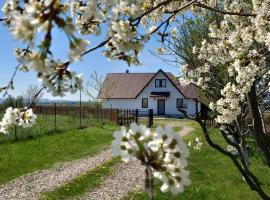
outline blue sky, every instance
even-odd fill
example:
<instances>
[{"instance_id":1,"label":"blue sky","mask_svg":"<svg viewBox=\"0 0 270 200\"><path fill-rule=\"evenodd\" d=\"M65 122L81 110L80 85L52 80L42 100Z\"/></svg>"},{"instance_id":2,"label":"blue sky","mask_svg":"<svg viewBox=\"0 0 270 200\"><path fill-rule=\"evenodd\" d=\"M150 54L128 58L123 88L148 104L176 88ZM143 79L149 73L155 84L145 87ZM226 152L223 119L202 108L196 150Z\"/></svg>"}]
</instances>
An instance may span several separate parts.
<instances>
[{"instance_id":1,"label":"blue sky","mask_svg":"<svg viewBox=\"0 0 270 200\"><path fill-rule=\"evenodd\" d=\"M101 53L102 49L93 52L85 56L82 61L72 64L71 68L78 72L84 74L84 80L87 81L93 71L97 71L97 73L105 77L107 73L120 72L125 72L127 68L131 72L155 72L159 69L171 72L177 75L179 73L179 69L175 67L169 65L165 63L161 60L151 54L149 51L159 47L159 43L153 38L146 46L144 50L140 56L140 60L144 63L140 66L129 66L125 63L121 61L108 61L107 58L103 57ZM7 27L0 22L0 36L1 40L0 55L0 86L3 86L7 84L14 71L15 66L18 64L14 56L13 51L16 47L25 47L26 45L14 40L8 31ZM15 96L22 95L26 89L28 85L33 84L40 84L38 81L34 72L30 72L26 73L19 72L15 78L14 85L15 83L15 89L10 93ZM68 47L67 39L63 33L58 31L54 31L53 36L53 41L52 50L56 58L60 58L62 60L66 60ZM75 100L79 100L79 94L72 95L68 93L63 99ZM90 39L91 43L90 46L94 46L94 44L98 43L103 38L95 38L91 37ZM62 99L60 98L53 98L50 94L46 93L44 98L55 99ZM85 96L83 96L84 101L89 99ZM2 9L3 2L1 0L0 7ZM0 19L2 14L0 11Z\"/></svg>"}]
</instances>

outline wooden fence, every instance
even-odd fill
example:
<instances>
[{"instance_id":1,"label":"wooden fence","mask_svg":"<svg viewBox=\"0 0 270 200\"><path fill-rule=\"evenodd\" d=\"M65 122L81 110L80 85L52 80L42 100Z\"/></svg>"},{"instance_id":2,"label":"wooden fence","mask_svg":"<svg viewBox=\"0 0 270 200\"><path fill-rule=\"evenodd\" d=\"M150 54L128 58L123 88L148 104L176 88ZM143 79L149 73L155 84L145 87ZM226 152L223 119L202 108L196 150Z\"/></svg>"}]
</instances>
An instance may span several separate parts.
<instances>
[{"instance_id":1,"label":"wooden fence","mask_svg":"<svg viewBox=\"0 0 270 200\"><path fill-rule=\"evenodd\" d=\"M97 119L108 120L113 122L117 122L118 118L118 114L117 109L102 109L98 106L94 107L89 107L69 106L58 106L55 102L54 106L36 106L32 109L34 109L34 113L38 114L49 115L59 115L77 117L80 119L85 118L93 118Z\"/></svg>"},{"instance_id":2,"label":"wooden fence","mask_svg":"<svg viewBox=\"0 0 270 200\"><path fill-rule=\"evenodd\" d=\"M206 119L204 120L204 124L205 124L207 128L216 128L217 126L217 124L214 119Z\"/></svg>"},{"instance_id":3,"label":"wooden fence","mask_svg":"<svg viewBox=\"0 0 270 200\"><path fill-rule=\"evenodd\" d=\"M147 126L150 127L153 125L153 110L151 109L146 110L132 109L101 109L99 106L95 107L90 107L68 106L58 106L55 102L54 106L36 106L32 109L34 109L34 113L44 115L53 115L55 119L55 123L56 125L57 115L76 117L78 118L80 122L80 126L82 126L81 121L86 118L93 119L107 120L124 126L130 126L131 122L139 123L139 118L143 117L147 119Z\"/></svg>"}]
</instances>

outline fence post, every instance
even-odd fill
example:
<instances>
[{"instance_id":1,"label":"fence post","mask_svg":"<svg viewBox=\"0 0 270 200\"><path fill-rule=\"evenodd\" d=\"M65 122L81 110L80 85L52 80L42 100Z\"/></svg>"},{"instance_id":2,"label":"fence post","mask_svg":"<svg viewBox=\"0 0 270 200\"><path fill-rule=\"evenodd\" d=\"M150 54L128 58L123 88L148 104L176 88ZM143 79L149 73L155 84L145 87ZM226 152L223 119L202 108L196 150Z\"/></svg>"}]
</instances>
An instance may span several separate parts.
<instances>
[{"instance_id":1,"label":"fence post","mask_svg":"<svg viewBox=\"0 0 270 200\"><path fill-rule=\"evenodd\" d=\"M138 123L138 109L135 109L135 122Z\"/></svg>"},{"instance_id":2,"label":"fence post","mask_svg":"<svg viewBox=\"0 0 270 200\"><path fill-rule=\"evenodd\" d=\"M125 109L121 110L123 111L123 117L124 115L123 120L124 118L123 122L124 120L123 125L126 126L127 122L127 114Z\"/></svg>"},{"instance_id":3,"label":"fence post","mask_svg":"<svg viewBox=\"0 0 270 200\"><path fill-rule=\"evenodd\" d=\"M104 112L102 105L101 103L100 107L101 115L100 116L100 120L101 126L103 126Z\"/></svg>"},{"instance_id":4,"label":"fence post","mask_svg":"<svg viewBox=\"0 0 270 200\"><path fill-rule=\"evenodd\" d=\"M112 121L112 108L110 108L110 113L109 120Z\"/></svg>"},{"instance_id":5,"label":"fence post","mask_svg":"<svg viewBox=\"0 0 270 200\"><path fill-rule=\"evenodd\" d=\"M96 108L96 118L98 123L99 114L98 111L99 113L98 105L97 103Z\"/></svg>"},{"instance_id":6,"label":"fence post","mask_svg":"<svg viewBox=\"0 0 270 200\"><path fill-rule=\"evenodd\" d=\"M130 126L131 117L130 116L130 110L127 110L126 113L126 117L127 121L126 122L126 126Z\"/></svg>"},{"instance_id":7,"label":"fence post","mask_svg":"<svg viewBox=\"0 0 270 200\"><path fill-rule=\"evenodd\" d=\"M148 114L148 127L151 128L153 124L153 109L149 109Z\"/></svg>"},{"instance_id":8,"label":"fence post","mask_svg":"<svg viewBox=\"0 0 270 200\"><path fill-rule=\"evenodd\" d=\"M17 126L15 124L14 131L14 135L16 141L17 139ZM16 109L18 107L18 103L16 99L15 105Z\"/></svg>"},{"instance_id":9,"label":"fence post","mask_svg":"<svg viewBox=\"0 0 270 200\"><path fill-rule=\"evenodd\" d=\"M124 126L128 126L128 110L124 110L124 114L125 112L124 117L125 115L124 120L125 118Z\"/></svg>"},{"instance_id":10,"label":"fence post","mask_svg":"<svg viewBox=\"0 0 270 200\"><path fill-rule=\"evenodd\" d=\"M116 122L119 126L119 109L117 109L117 110Z\"/></svg>"},{"instance_id":11,"label":"fence post","mask_svg":"<svg viewBox=\"0 0 270 200\"><path fill-rule=\"evenodd\" d=\"M81 89L80 92L80 127L78 128L82 128L82 108L81 95Z\"/></svg>"},{"instance_id":12,"label":"fence post","mask_svg":"<svg viewBox=\"0 0 270 200\"><path fill-rule=\"evenodd\" d=\"M55 125L55 132L57 128L57 108L56 101L54 105L54 109L55 113L54 111L55 117L54 121Z\"/></svg>"},{"instance_id":13,"label":"fence post","mask_svg":"<svg viewBox=\"0 0 270 200\"><path fill-rule=\"evenodd\" d=\"M112 105L111 103L110 112L110 121L112 121Z\"/></svg>"}]
</instances>

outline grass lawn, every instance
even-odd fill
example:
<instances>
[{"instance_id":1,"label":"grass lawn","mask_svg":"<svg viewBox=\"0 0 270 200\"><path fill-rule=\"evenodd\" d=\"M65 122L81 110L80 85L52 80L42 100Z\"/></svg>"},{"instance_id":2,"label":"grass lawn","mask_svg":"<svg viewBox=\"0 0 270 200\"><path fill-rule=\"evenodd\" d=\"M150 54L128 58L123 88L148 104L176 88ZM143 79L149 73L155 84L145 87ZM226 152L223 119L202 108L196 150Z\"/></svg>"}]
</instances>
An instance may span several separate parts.
<instances>
[{"instance_id":1,"label":"grass lawn","mask_svg":"<svg viewBox=\"0 0 270 200\"><path fill-rule=\"evenodd\" d=\"M192 124L193 123L189 120L184 119L166 118L163 119L159 118L154 118L153 125L151 128L152 131L155 131L157 127L161 125L163 126L168 125L172 126L175 131L178 132L182 130L183 128L183 126L191 126ZM148 125L148 119L146 118L139 118L138 122L139 124Z\"/></svg>"},{"instance_id":2,"label":"grass lawn","mask_svg":"<svg viewBox=\"0 0 270 200\"><path fill-rule=\"evenodd\" d=\"M52 134L58 132L65 131L73 129L76 129L80 127L80 122L79 117L73 116L69 116L57 115L56 118L56 127L55 124L55 116L53 115L38 115L38 117L37 121L34 125L33 127L28 128L16 127L16 135L15 132L15 126L11 127L9 130L9 135L6 135L0 134L0 143L3 143L9 141L20 140L29 138L33 138L48 134ZM88 117L90 118L82 118L81 124L83 128L84 127L96 126L100 123L97 119Z\"/></svg>"},{"instance_id":3,"label":"grass lawn","mask_svg":"<svg viewBox=\"0 0 270 200\"><path fill-rule=\"evenodd\" d=\"M157 200L174 200L178 199L193 200L217 200L215 199L224 200L260 200L259 196L254 192L250 190L247 184L243 181L242 177L229 159L225 157L213 149L203 140L203 145L202 150L198 151L191 149L191 155L189 159L189 164L188 169L190 170L192 183L182 194L176 196L166 193L161 193L159 189L161 183L156 183L155 198ZM251 170L256 173L259 178L264 185L265 189L270 194L270 178L269 168L263 165L261 161L254 156L251 161ZM147 198L146 194L142 191L137 191L129 195L125 200L146 200ZM196 124L192 124L195 129L193 133L187 136L186 140L190 140L198 136L202 137L200 127ZM224 146L224 142L216 129L212 129L211 134L216 142Z\"/></svg>"},{"instance_id":4,"label":"grass lawn","mask_svg":"<svg viewBox=\"0 0 270 200\"><path fill-rule=\"evenodd\" d=\"M72 197L81 195L93 188L100 186L105 178L111 174L116 168L121 161L119 158L115 158L111 160L102 165L101 165L85 174L78 177L72 181L60 187L53 191L48 192L44 194L41 199L46 200L70 199Z\"/></svg>"},{"instance_id":5,"label":"grass lawn","mask_svg":"<svg viewBox=\"0 0 270 200\"><path fill-rule=\"evenodd\" d=\"M109 146L112 139L112 132L119 128L115 125L111 124L107 124L102 128L93 127L79 130L72 130L58 134L53 134L35 138L31 140L24 140L12 143L5 143L0 145L0 185L19 176L36 170L48 168L57 162L68 161L88 155L92 155ZM200 151L192 149L188 168L191 174L192 185L186 188L184 193L174 196L169 193L161 193L159 189L160 182L155 181L155 200L175 200L179 199L192 200L260 200L259 196L254 192L250 190L240 174L236 169L230 159L222 155L207 144L203 138L200 128L197 124L187 120L166 120L155 121L155 126L168 124L173 125L176 131L181 130L181 126L189 125L193 127L194 131L185 137L186 141L192 140L196 137L200 137L203 143L203 147ZM102 165L55 190L45 194L44 198L49 200L56 199L68 199L82 194L92 188L99 186L106 177L111 174L119 162L116 158ZM270 194L270 175L269 170L256 155L256 152L252 152L254 155L251 160L251 171L253 171L264 185L265 190ZM137 191L128 195L125 200L147 200L146 194L142 191ZM225 144L217 129L211 129L210 133L214 141L225 148Z\"/></svg>"},{"instance_id":6,"label":"grass lawn","mask_svg":"<svg viewBox=\"0 0 270 200\"><path fill-rule=\"evenodd\" d=\"M55 164L57 162L68 161L86 156L95 154L101 150L109 146L113 137L112 135L113 131L117 129L118 126L111 124L105 124L104 128L92 127L86 129L72 130L57 134L46 135L29 140L24 140L11 143L4 143L0 145L0 184L2 184L24 174L38 170L48 168Z\"/></svg>"}]
</instances>

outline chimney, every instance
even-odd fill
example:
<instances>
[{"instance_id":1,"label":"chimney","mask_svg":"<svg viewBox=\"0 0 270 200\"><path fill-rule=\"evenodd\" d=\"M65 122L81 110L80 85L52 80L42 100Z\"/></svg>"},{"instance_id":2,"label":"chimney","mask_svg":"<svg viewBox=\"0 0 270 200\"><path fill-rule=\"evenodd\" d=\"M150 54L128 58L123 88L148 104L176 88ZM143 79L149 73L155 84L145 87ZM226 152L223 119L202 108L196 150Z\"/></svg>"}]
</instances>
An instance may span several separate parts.
<instances>
[{"instance_id":1,"label":"chimney","mask_svg":"<svg viewBox=\"0 0 270 200\"><path fill-rule=\"evenodd\" d=\"M129 73L129 71L130 70L126 69L126 73Z\"/></svg>"}]
</instances>

